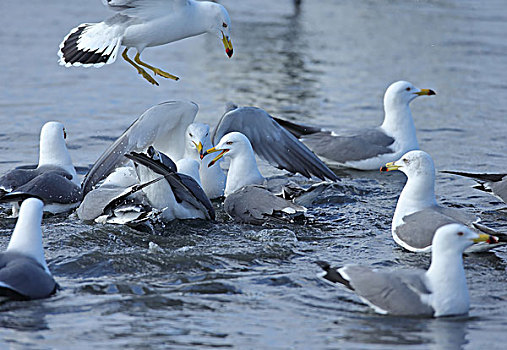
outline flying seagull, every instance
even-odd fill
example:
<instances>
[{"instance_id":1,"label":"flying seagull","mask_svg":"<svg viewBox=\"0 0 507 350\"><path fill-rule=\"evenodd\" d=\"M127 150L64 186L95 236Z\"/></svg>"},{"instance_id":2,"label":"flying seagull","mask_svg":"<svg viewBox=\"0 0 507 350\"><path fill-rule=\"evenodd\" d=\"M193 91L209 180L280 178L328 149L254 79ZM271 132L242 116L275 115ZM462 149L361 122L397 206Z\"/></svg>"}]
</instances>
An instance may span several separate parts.
<instances>
[{"instance_id":1,"label":"flying seagull","mask_svg":"<svg viewBox=\"0 0 507 350\"><path fill-rule=\"evenodd\" d=\"M433 239L433 246L431 264L428 270L410 270L378 271L365 266L349 265L336 269L331 267L328 263L321 261L317 262L325 271L318 276L330 282L343 285L350 290L354 292L377 313L404 316L414 316L439 317L466 314L469 310L469 295L464 271L462 255L465 249L478 242L489 242L495 239L487 234L479 234L460 224L449 224L438 229Z\"/></svg>"},{"instance_id":2,"label":"flying seagull","mask_svg":"<svg viewBox=\"0 0 507 350\"><path fill-rule=\"evenodd\" d=\"M352 168L360 170L376 170L386 163L397 159L410 150L415 150L419 148L416 135L416 131L409 105L411 101L420 96L429 96L437 94L431 89L420 89L405 81L399 81L390 85L384 94L384 108L385 114L383 124L377 127L346 131L331 131L317 127L296 124L282 119L275 118L277 122L299 139L326 162L332 166L339 166Z\"/></svg>"},{"instance_id":3,"label":"flying seagull","mask_svg":"<svg viewBox=\"0 0 507 350\"><path fill-rule=\"evenodd\" d=\"M145 69L151 70L155 76L178 80L178 77L150 65L140 59L141 54L145 48L162 45L190 37L206 33L214 34L223 42L226 52L230 58L233 54L233 49L230 37L230 30L231 22L227 11L222 5L208 1L180 0L102 0L108 8L119 13L99 23L84 23L71 30L61 43L58 53L60 65L68 67L72 66L97 67L113 63L116 59L121 46L125 47L121 55L130 64L147 80L154 85L160 85ZM127 56L129 48L135 48L137 52L133 60Z\"/></svg>"}]
</instances>

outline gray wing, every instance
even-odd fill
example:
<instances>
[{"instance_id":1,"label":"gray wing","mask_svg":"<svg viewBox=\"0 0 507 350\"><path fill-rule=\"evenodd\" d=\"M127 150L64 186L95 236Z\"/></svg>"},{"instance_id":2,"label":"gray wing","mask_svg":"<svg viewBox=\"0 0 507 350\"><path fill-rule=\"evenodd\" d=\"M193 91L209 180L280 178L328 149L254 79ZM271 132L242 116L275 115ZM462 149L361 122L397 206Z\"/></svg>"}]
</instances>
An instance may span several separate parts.
<instances>
[{"instance_id":1,"label":"gray wing","mask_svg":"<svg viewBox=\"0 0 507 350\"><path fill-rule=\"evenodd\" d=\"M503 173L503 174L474 173L469 173L456 171L442 171L443 173L447 173L467 177L476 180L479 184L473 187L486 192L491 192L502 200L507 204L507 174Z\"/></svg>"},{"instance_id":2,"label":"gray wing","mask_svg":"<svg viewBox=\"0 0 507 350\"><path fill-rule=\"evenodd\" d=\"M133 17L137 17L147 19L154 19L158 17L163 16L184 6L188 5L188 0L102 0L105 6L115 11L120 11L124 14Z\"/></svg>"},{"instance_id":3,"label":"gray wing","mask_svg":"<svg viewBox=\"0 0 507 350\"><path fill-rule=\"evenodd\" d=\"M131 152L132 153L124 155L138 164L145 166L156 173L164 176L171 188L177 201L180 203L184 201L205 213L208 219L215 220L215 211L210 201L202 189L196 181L189 176L175 172L159 162L142 153Z\"/></svg>"},{"instance_id":4,"label":"gray wing","mask_svg":"<svg viewBox=\"0 0 507 350\"><path fill-rule=\"evenodd\" d=\"M28 182L34 178L38 173L33 169L13 169L8 172L1 177L0 178L0 197L14 190L18 187Z\"/></svg>"},{"instance_id":5,"label":"gray wing","mask_svg":"<svg viewBox=\"0 0 507 350\"><path fill-rule=\"evenodd\" d=\"M57 170L53 171L47 171L35 177L27 183L18 187L13 191L3 196L0 200L3 201L12 201L23 200L30 197L36 197L41 199L46 204L54 203L67 204L78 203L82 198L82 194L80 186L71 181L72 175L62 170Z\"/></svg>"},{"instance_id":6,"label":"gray wing","mask_svg":"<svg viewBox=\"0 0 507 350\"><path fill-rule=\"evenodd\" d=\"M274 195L265 188L261 186L251 185L242 188L227 196L224 202L224 210L237 222L254 224L259 225L266 223L267 220L272 219L276 221L291 221L294 216L301 215L305 210L304 208L284 199L278 197Z\"/></svg>"},{"instance_id":7,"label":"gray wing","mask_svg":"<svg viewBox=\"0 0 507 350\"><path fill-rule=\"evenodd\" d=\"M124 154L134 151L139 152L146 150L151 144L159 149L164 150L164 146L171 148L178 154L168 155L176 159L183 154L184 148L184 131L188 125L192 123L198 110L196 103L181 101L168 101L152 107L142 114L98 159L89 171L85 177L82 184L83 194L86 195L92 188L96 184L106 177L116 168L124 164L129 160L124 157Z\"/></svg>"},{"instance_id":8,"label":"gray wing","mask_svg":"<svg viewBox=\"0 0 507 350\"><path fill-rule=\"evenodd\" d=\"M379 128L375 128L346 131L338 135L326 130L316 127L293 123L285 120L276 119L282 126L307 145L313 151L318 155L339 163L345 163L349 161L355 161L372 158L382 154L393 153L391 147L395 140L386 134Z\"/></svg>"},{"instance_id":9,"label":"gray wing","mask_svg":"<svg viewBox=\"0 0 507 350\"><path fill-rule=\"evenodd\" d=\"M432 316L435 312L430 305L426 304L421 301L421 295L430 293L424 282L424 271L405 271L377 272L367 267L347 265L341 271L347 275L344 278L348 280L355 292L370 303L392 315L405 315Z\"/></svg>"},{"instance_id":10,"label":"gray wing","mask_svg":"<svg viewBox=\"0 0 507 350\"><path fill-rule=\"evenodd\" d=\"M52 276L48 275L42 266L38 262L33 259L29 258L17 253L8 252L0 253L0 295L13 296L12 291L25 298L32 299L36 299L48 297L55 292L58 286Z\"/></svg>"},{"instance_id":11,"label":"gray wing","mask_svg":"<svg viewBox=\"0 0 507 350\"><path fill-rule=\"evenodd\" d=\"M115 199L122 195L126 189L121 187L114 186L102 186L92 190L84 197L82 202L76 211L79 218L84 221L93 221L98 217L104 214L104 210L108 204L109 204Z\"/></svg>"},{"instance_id":12,"label":"gray wing","mask_svg":"<svg viewBox=\"0 0 507 350\"><path fill-rule=\"evenodd\" d=\"M252 107L241 107L229 111L224 114L220 120L213 133L212 138L214 144L218 143L221 138L227 133L235 131L243 133L250 141L255 152L265 160L281 169L294 173L299 173L309 178L313 175L323 180L327 178L335 181L339 178L311 151L291 134L279 125L269 114L260 108Z\"/></svg>"},{"instance_id":13,"label":"gray wing","mask_svg":"<svg viewBox=\"0 0 507 350\"><path fill-rule=\"evenodd\" d=\"M471 222L469 217L461 211L456 209L437 206L433 206L403 217L403 224L397 227L395 230L396 235L407 245L416 249L423 249L431 246L433 237L435 232L438 228L447 224L458 223L469 225Z\"/></svg>"}]
</instances>

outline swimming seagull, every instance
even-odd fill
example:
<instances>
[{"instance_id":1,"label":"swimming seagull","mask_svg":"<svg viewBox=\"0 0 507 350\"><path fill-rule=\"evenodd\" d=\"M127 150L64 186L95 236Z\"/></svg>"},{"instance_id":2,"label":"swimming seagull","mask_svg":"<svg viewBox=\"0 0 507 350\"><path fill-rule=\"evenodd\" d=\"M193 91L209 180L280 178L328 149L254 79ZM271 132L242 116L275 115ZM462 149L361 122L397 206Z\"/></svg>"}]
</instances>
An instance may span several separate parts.
<instances>
[{"instance_id":1,"label":"swimming seagull","mask_svg":"<svg viewBox=\"0 0 507 350\"><path fill-rule=\"evenodd\" d=\"M21 206L18 219L7 248L3 253L0 253L0 295L18 299L38 299L47 297L56 292L58 285L53 278L46 263L42 242L41 222L43 213L43 202L35 197L24 200Z\"/></svg>"},{"instance_id":2,"label":"swimming seagull","mask_svg":"<svg viewBox=\"0 0 507 350\"><path fill-rule=\"evenodd\" d=\"M333 283L339 283L354 292L377 313L392 315L438 317L467 314L469 310L469 295L464 271L462 255L465 249L478 242L489 242L494 238L486 234L479 235L465 226L458 224L449 224L438 229L433 239L433 247L431 264L428 270L410 270L378 271L365 266L347 265L338 269L332 268L328 263L321 261L317 262L325 271L318 276Z\"/></svg>"},{"instance_id":3,"label":"swimming seagull","mask_svg":"<svg viewBox=\"0 0 507 350\"><path fill-rule=\"evenodd\" d=\"M437 204L434 190L435 182L435 170L432 158L425 151L410 151L404 155L399 160L385 164L380 171L389 171L398 170L403 172L407 177L407 181L399 197L392 221L392 235L397 244L408 250L415 252L427 252L431 250L431 243L435 232L438 228L451 223L458 223L465 224L475 229L500 237L501 241L505 242L505 235L480 224L474 215L455 208L443 207ZM490 249L495 245L478 245L474 250Z\"/></svg>"},{"instance_id":4,"label":"swimming seagull","mask_svg":"<svg viewBox=\"0 0 507 350\"><path fill-rule=\"evenodd\" d=\"M215 145L225 134L232 132L239 132L247 137L256 154L278 168L286 170L292 173L299 173L308 178L314 176L322 180L328 179L334 181L338 180L337 176L311 151L302 143L278 124L275 119L262 109L254 107L240 107L229 103L226 108L226 111L215 128L212 136L212 140Z\"/></svg>"},{"instance_id":5,"label":"swimming seagull","mask_svg":"<svg viewBox=\"0 0 507 350\"><path fill-rule=\"evenodd\" d=\"M13 202L13 216L17 214L18 203L29 197L36 197L44 201L44 211L54 213L65 212L77 206L81 199L80 183L65 143L66 133L64 126L58 122L50 121L41 128L38 166L34 169L12 169L0 178L0 202Z\"/></svg>"},{"instance_id":6,"label":"swimming seagull","mask_svg":"<svg viewBox=\"0 0 507 350\"><path fill-rule=\"evenodd\" d=\"M492 174L486 173L471 173L455 171L441 171L444 173L452 174L472 178L479 183L473 187L482 191L491 193L504 202L507 203L507 173Z\"/></svg>"},{"instance_id":7,"label":"swimming seagull","mask_svg":"<svg viewBox=\"0 0 507 350\"><path fill-rule=\"evenodd\" d=\"M384 94L384 108L385 114L383 123L379 127L339 132L330 131L316 127L297 124L276 118L276 121L304 143L327 163L333 166L342 166L362 170L376 170L387 162L398 159L405 153L419 148L416 135L416 131L409 105L411 101L420 96L429 96L437 94L431 89L420 89L405 81L399 81L390 85Z\"/></svg>"},{"instance_id":8,"label":"swimming seagull","mask_svg":"<svg viewBox=\"0 0 507 350\"><path fill-rule=\"evenodd\" d=\"M58 53L60 65L68 67L72 66L97 67L112 63L116 60L120 46L125 46L121 56L129 63L136 68L138 73L151 83L155 85L160 85L144 68L151 70L153 74L166 78L177 80L180 78L141 61L140 56L145 48L162 45L190 37L206 33L214 34L223 42L226 53L230 58L233 54L233 49L230 37L230 30L231 22L227 11L222 5L208 1L180 0L103 0L104 5L119 13L99 23L84 23L71 30L61 43ZM130 48L134 48L138 51L133 60L126 55Z\"/></svg>"},{"instance_id":9,"label":"swimming seagull","mask_svg":"<svg viewBox=\"0 0 507 350\"><path fill-rule=\"evenodd\" d=\"M278 197L271 193L264 185L265 179L261 174L258 169L254 153L249 140L246 136L238 132L232 132L223 136L216 146L206 151L205 155L210 153L221 152L207 165L212 166L220 159L225 156L230 158L230 164L224 193L226 197L224 204L225 211L236 221L245 223L262 224L270 220L287 220L292 221L294 217L302 215L306 209L289 201Z\"/></svg>"}]
</instances>

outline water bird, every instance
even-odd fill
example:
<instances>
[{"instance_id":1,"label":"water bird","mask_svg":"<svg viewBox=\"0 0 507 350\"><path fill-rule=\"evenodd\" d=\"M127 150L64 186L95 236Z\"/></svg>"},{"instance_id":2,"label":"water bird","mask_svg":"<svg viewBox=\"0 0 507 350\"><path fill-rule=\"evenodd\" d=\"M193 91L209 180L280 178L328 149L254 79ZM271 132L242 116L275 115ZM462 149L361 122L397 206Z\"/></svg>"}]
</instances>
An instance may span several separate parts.
<instances>
[{"instance_id":1,"label":"water bird","mask_svg":"<svg viewBox=\"0 0 507 350\"><path fill-rule=\"evenodd\" d=\"M419 149L415 127L409 105L411 101L420 96L431 96L436 94L432 89L419 89L409 82L403 81L397 81L388 87L384 96L384 120L381 126L347 131L331 131L317 127L302 125L276 118L277 122L293 134L326 162L332 166L347 167L360 170L376 170L387 162L395 160L408 151Z\"/></svg>"},{"instance_id":2,"label":"water bird","mask_svg":"<svg viewBox=\"0 0 507 350\"><path fill-rule=\"evenodd\" d=\"M36 299L45 298L55 293L58 287L46 263L42 242L42 235L41 224L43 212L43 202L35 198L27 198L21 205L17 222L6 250L0 254L0 295L11 298L18 299Z\"/></svg>"},{"instance_id":3,"label":"water bird","mask_svg":"<svg viewBox=\"0 0 507 350\"><path fill-rule=\"evenodd\" d=\"M346 265L338 269L330 267L329 263L321 261L316 262L325 271L318 276L327 281L344 286L355 293L377 313L402 316L413 316L440 317L466 314L469 310L469 295L464 271L462 255L465 249L476 243L494 241L494 238L486 234L478 234L461 224L449 224L439 228L435 234L432 242L433 248L431 258L431 264L428 270L406 270L380 271L363 266L353 265Z\"/></svg>"},{"instance_id":4,"label":"water bird","mask_svg":"<svg viewBox=\"0 0 507 350\"><path fill-rule=\"evenodd\" d=\"M233 48L230 36L231 21L228 12L222 5L209 1L179 0L103 0L104 4L110 9L118 13L100 23L84 23L71 30L60 45L58 53L60 65L67 67L76 66L91 67L98 67L115 62L121 45L125 47L121 55L130 64L149 82L155 85L160 85L145 69L151 70L156 75L178 81L178 77L146 63L139 58L145 48L163 45L186 38L206 33L214 34L222 41L229 59L233 54ZM129 48L135 48L137 52L133 60L127 55Z\"/></svg>"}]
</instances>

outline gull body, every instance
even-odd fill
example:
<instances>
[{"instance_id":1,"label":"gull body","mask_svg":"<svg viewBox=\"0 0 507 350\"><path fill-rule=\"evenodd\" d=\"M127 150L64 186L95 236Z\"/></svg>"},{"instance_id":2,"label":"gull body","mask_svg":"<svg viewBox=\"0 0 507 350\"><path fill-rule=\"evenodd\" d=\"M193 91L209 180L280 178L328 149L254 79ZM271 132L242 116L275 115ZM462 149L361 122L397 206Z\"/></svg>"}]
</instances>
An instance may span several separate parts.
<instances>
[{"instance_id":1,"label":"gull body","mask_svg":"<svg viewBox=\"0 0 507 350\"><path fill-rule=\"evenodd\" d=\"M378 271L367 267L352 265L347 265L338 269L331 268L327 262L317 262L325 270L319 276L331 282L342 284L355 293L378 313L392 315L438 317L466 314L469 310L469 294L464 271L462 255L465 249L478 242L488 242L493 238L485 234L480 235L461 224L448 224L438 229L434 236L431 264L427 271L413 270Z\"/></svg>"},{"instance_id":2,"label":"gull body","mask_svg":"<svg viewBox=\"0 0 507 350\"><path fill-rule=\"evenodd\" d=\"M416 252L429 252L432 248L431 243L436 230L440 227L452 223L459 223L468 225L473 228L500 236L505 236L479 224L475 215L453 208L443 207L437 204L435 193L435 168L432 158L424 151L417 150L408 152L395 162L387 163L380 171L400 170L407 176L407 181L399 197L393 217L391 229L394 240L405 249ZM474 249L490 249L495 245L477 245Z\"/></svg>"},{"instance_id":3,"label":"gull body","mask_svg":"<svg viewBox=\"0 0 507 350\"><path fill-rule=\"evenodd\" d=\"M230 38L230 19L226 9L221 5L209 1L179 0L103 0L104 4L119 13L99 23L84 23L73 29L63 40L58 51L59 63L67 67L73 66L98 67L115 62L120 46L125 46L122 56L127 62L134 66L141 75L152 84L159 84L145 69L146 68L163 77L176 80L180 78L152 66L140 60L140 55L145 48L162 45L189 37L207 33L213 34L222 40L228 56L232 56L233 50ZM128 48L136 48L137 53L133 61L127 56Z\"/></svg>"},{"instance_id":4,"label":"gull body","mask_svg":"<svg viewBox=\"0 0 507 350\"><path fill-rule=\"evenodd\" d=\"M0 254L0 295L8 296L25 299L37 299L47 297L55 292L58 286L52 276L45 260L42 242L42 236L41 223L43 211L43 202L35 198L28 198L21 204L19 217L6 250Z\"/></svg>"},{"instance_id":5,"label":"gull body","mask_svg":"<svg viewBox=\"0 0 507 350\"><path fill-rule=\"evenodd\" d=\"M379 127L339 132L327 130L315 127L301 125L278 119L278 122L302 141L313 151L322 158L330 165L348 167L360 170L376 170L387 162L395 160L405 153L419 148L413 119L409 104L417 97L425 95L436 95L433 90L416 88L412 83L405 81L397 81L389 86L385 93L383 102L384 106L384 121Z\"/></svg>"}]
</instances>

